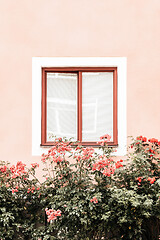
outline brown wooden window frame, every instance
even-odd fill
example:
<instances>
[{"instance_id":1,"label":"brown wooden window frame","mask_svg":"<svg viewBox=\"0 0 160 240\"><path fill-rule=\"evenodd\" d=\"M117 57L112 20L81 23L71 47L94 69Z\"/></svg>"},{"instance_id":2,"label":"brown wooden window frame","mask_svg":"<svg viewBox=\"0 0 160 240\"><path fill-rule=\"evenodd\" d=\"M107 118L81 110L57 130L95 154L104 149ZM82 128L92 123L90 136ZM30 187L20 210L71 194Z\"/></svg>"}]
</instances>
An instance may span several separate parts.
<instances>
[{"instance_id":1,"label":"brown wooden window frame","mask_svg":"<svg viewBox=\"0 0 160 240\"><path fill-rule=\"evenodd\" d=\"M59 73L57 72L64 73L70 73L70 72L79 74L78 75L77 92L77 111L78 115L77 120L77 141L78 141L84 146L90 146L97 147L99 146L96 141L91 142L82 142L82 72L113 72L113 141L108 143L108 145L113 146L118 146L118 136L117 117L118 115L117 110L118 112L117 105L117 87L118 89L117 80L117 67L43 67L42 70L42 102L41 107L42 105L41 126L41 146L51 146L55 144L54 142L47 142L47 73Z\"/></svg>"}]
</instances>

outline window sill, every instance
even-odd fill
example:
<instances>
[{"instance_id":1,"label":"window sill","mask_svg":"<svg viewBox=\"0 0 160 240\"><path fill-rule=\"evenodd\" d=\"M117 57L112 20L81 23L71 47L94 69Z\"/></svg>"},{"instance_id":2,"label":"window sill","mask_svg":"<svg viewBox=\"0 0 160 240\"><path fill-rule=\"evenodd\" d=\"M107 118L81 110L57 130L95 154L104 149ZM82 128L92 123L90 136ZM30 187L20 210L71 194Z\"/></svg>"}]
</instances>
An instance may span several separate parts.
<instances>
[{"instance_id":1,"label":"window sill","mask_svg":"<svg viewBox=\"0 0 160 240\"><path fill-rule=\"evenodd\" d=\"M97 148L101 147L101 145L96 143L97 142L80 142L76 144L72 144L73 146L77 146L79 145L85 147L90 147ZM40 144L40 147L45 148L51 148L51 147L56 145L57 144L53 142L51 143L46 143ZM109 142L108 142L107 146L112 147L118 147L118 144L117 143Z\"/></svg>"}]
</instances>

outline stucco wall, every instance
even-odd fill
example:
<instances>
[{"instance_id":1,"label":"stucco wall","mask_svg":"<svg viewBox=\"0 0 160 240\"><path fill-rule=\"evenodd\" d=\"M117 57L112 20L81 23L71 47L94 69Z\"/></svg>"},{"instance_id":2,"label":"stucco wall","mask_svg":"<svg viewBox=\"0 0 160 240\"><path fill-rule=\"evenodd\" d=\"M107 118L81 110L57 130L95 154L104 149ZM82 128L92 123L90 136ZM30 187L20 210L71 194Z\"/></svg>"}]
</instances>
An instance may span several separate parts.
<instances>
[{"instance_id":1,"label":"stucco wall","mask_svg":"<svg viewBox=\"0 0 160 240\"><path fill-rule=\"evenodd\" d=\"M144 135L148 137L155 137L160 138L160 113L159 109L160 95L160 20L160 0L154 0L91 0L0 0L0 103L0 159L7 160L14 162L20 160L27 162L39 161L40 157L32 157L32 57L79 57L83 56L96 57L127 57L127 135Z\"/></svg>"}]
</instances>

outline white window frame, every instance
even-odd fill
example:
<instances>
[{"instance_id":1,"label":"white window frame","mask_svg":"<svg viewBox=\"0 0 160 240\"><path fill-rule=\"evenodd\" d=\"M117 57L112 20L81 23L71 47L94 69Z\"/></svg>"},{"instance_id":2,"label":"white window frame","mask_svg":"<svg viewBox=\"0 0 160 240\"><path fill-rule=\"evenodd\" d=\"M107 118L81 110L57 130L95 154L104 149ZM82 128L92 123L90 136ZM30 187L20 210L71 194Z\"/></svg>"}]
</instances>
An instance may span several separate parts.
<instances>
[{"instance_id":1,"label":"white window frame","mask_svg":"<svg viewBox=\"0 0 160 240\"><path fill-rule=\"evenodd\" d=\"M118 83L118 116L118 144L117 151L114 155L118 156L122 156L126 155L127 147L127 129L126 106L126 89L127 67L127 57L33 57L32 60L32 156L39 156L43 153L46 153L48 150L48 148L40 146L41 142L41 93L42 83L41 85L42 77L42 68L45 67L117 67Z\"/></svg>"}]
</instances>

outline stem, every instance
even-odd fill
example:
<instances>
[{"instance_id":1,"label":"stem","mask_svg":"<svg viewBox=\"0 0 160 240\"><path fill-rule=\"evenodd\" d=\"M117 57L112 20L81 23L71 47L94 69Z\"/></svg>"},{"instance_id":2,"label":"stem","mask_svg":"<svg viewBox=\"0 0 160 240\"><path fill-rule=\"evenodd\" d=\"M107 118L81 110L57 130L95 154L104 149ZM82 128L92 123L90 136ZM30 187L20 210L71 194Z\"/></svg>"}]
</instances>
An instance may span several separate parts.
<instances>
[{"instance_id":1,"label":"stem","mask_svg":"<svg viewBox=\"0 0 160 240\"><path fill-rule=\"evenodd\" d=\"M30 174L37 180L40 185L41 185L41 183L36 176L32 173L30 169L27 168L29 173Z\"/></svg>"}]
</instances>

